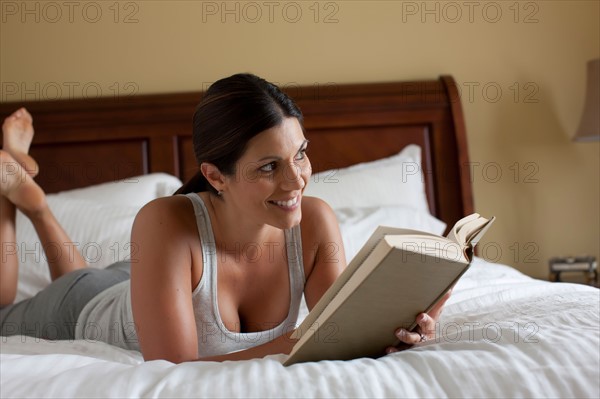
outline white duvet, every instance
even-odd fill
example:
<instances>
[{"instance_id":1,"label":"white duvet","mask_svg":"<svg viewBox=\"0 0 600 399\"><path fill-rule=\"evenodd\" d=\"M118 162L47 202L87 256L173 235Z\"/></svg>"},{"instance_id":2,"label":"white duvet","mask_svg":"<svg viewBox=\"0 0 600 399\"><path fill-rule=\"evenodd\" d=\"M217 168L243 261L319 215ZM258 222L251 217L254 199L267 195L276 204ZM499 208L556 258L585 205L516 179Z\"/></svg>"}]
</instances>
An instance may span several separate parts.
<instances>
[{"instance_id":1,"label":"white duvet","mask_svg":"<svg viewBox=\"0 0 600 399\"><path fill-rule=\"evenodd\" d=\"M552 283L531 279L510 268L476 259L471 268L459 282L442 315L438 339L418 345L409 350L380 358L298 364L286 368L281 365L283 354L250 361L230 362L193 362L176 365L165 361L143 362L140 353L126 351L98 342L75 341L50 342L27 337L1 337L0 376L1 397L326 397L600 397L600 351L599 290L583 285Z\"/></svg>"},{"instance_id":2,"label":"white duvet","mask_svg":"<svg viewBox=\"0 0 600 399\"><path fill-rule=\"evenodd\" d=\"M51 342L23 336L0 337L0 397L284 397L600 397L600 290L586 286L534 280L507 266L496 265L477 258L455 288L440 321L437 340L420 344L409 350L380 358L298 364L286 368L281 365L284 355L239 362L193 362L176 365L165 361L144 362L140 354L119 349L100 342L74 341ZM100 268L127 256L130 226L139 207L154 197L171 194L182 182L167 175L149 175L64 193L49 198L49 202L58 219L92 266ZM351 258L378 224L425 230L440 234L445 226L426 212L426 204L382 204L369 208L343 207L335 208L342 231L347 258ZM33 295L49 282L47 264L31 225L19 216L17 236L20 254L19 300ZM341 179L334 191L339 195L343 186Z\"/></svg>"}]
</instances>

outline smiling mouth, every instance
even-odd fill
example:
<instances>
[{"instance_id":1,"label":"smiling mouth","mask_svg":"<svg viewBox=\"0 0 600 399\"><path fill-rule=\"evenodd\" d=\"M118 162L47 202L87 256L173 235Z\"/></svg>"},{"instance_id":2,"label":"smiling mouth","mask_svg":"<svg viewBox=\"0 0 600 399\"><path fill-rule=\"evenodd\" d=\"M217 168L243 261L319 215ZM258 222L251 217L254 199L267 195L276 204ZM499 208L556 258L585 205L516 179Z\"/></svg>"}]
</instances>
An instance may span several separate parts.
<instances>
[{"instance_id":1,"label":"smiling mouth","mask_svg":"<svg viewBox=\"0 0 600 399\"><path fill-rule=\"evenodd\" d=\"M270 203L278 206L284 208L292 208L298 204L300 196L299 195L287 201L267 201Z\"/></svg>"}]
</instances>

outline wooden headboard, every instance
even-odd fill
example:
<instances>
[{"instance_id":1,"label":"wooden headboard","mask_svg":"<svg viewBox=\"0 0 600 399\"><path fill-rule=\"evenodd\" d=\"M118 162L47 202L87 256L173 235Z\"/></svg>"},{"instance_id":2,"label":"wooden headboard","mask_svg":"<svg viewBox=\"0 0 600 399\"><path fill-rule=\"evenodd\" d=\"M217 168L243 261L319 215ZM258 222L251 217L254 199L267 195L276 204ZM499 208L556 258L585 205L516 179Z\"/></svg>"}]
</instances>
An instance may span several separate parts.
<instances>
[{"instance_id":1,"label":"wooden headboard","mask_svg":"<svg viewBox=\"0 0 600 399\"><path fill-rule=\"evenodd\" d=\"M286 89L304 112L306 135L311 142L310 157L314 172L340 167L393 155L410 143L421 145L427 197L432 214L451 225L461 217L473 211L473 203L464 120L456 84L451 76L442 76L437 80L368 84L295 86ZM192 115L201 97L201 92L77 100L46 101L0 104L0 116L4 118L20 106L25 106L33 115L36 135L30 152L40 165L41 172L36 180L49 193L155 172L170 173L185 181L197 171L192 144Z\"/></svg>"}]
</instances>

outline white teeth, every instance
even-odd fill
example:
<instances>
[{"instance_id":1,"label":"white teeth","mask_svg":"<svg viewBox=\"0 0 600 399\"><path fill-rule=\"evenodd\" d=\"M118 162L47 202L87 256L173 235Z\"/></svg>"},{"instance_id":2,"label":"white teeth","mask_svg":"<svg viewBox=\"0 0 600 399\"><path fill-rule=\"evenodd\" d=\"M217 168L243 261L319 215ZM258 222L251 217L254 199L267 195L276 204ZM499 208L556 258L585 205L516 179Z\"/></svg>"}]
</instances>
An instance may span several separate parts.
<instances>
[{"instance_id":1,"label":"white teeth","mask_svg":"<svg viewBox=\"0 0 600 399\"><path fill-rule=\"evenodd\" d=\"M290 207L296 204L298 200L298 196L294 198L287 201L273 201L276 205L284 207Z\"/></svg>"}]
</instances>

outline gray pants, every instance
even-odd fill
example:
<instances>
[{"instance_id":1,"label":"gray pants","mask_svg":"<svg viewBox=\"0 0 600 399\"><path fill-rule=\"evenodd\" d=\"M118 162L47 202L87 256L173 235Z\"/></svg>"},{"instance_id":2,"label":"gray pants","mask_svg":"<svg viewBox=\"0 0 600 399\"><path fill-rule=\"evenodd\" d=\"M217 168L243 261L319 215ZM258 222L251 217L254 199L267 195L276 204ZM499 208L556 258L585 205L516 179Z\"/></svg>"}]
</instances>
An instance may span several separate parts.
<instances>
[{"instance_id":1,"label":"gray pants","mask_svg":"<svg viewBox=\"0 0 600 399\"><path fill-rule=\"evenodd\" d=\"M83 268L66 274L55 280L45 288L33 297L0 309L0 336L22 335L51 340L73 340L75 335L75 326L79 315L87 303L99 293L117 284L130 278L130 261L116 263L104 269Z\"/></svg>"}]
</instances>

